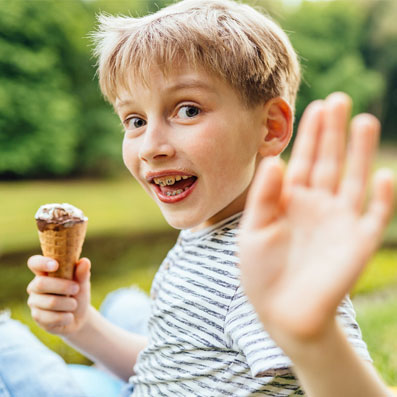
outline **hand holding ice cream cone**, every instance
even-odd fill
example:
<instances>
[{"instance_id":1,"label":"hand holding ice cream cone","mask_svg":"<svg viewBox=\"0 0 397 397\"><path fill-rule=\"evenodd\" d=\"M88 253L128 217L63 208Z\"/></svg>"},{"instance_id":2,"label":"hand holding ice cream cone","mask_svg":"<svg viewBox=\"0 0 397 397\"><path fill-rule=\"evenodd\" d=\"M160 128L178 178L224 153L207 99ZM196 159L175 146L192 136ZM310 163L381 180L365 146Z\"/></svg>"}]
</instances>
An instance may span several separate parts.
<instances>
[{"instance_id":1,"label":"hand holding ice cream cone","mask_svg":"<svg viewBox=\"0 0 397 397\"><path fill-rule=\"evenodd\" d=\"M55 259L59 264L59 268L54 272L47 273L50 276L69 279L73 279L74 267L80 256L85 236L88 218L86 218L81 210L69 204L47 204L40 207L35 216L43 255Z\"/></svg>"},{"instance_id":2,"label":"hand holding ice cream cone","mask_svg":"<svg viewBox=\"0 0 397 397\"><path fill-rule=\"evenodd\" d=\"M63 336L69 336L81 329L87 320L90 306L90 261L86 257L79 260L86 231L87 219L81 210L69 204L48 204L40 207L35 216L42 250L44 256L38 255L33 256L28 259L28 266L35 276L28 286L27 291L29 295L28 304L31 310L32 317L42 328L51 333ZM58 262L58 268L52 266L52 259Z\"/></svg>"}]
</instances>

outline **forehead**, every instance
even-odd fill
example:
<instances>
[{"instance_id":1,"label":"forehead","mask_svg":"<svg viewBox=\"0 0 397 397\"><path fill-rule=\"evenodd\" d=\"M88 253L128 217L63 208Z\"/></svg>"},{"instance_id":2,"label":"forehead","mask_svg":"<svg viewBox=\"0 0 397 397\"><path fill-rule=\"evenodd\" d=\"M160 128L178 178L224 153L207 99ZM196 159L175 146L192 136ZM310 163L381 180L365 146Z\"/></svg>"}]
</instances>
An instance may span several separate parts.
<instances>
[{"instance_id":1,"label":"forehead","mask_svg":"<svg viewBox=\"0 0 397 397\"><path fill-rule=\"evenodd\" d=\"M232 88L229 84L219 77L206 72L203 68L195 68L182 64L166 70L154 65L143 79L134 78L133 74L126 78L126 83L119 87L118 93L114 105L117 111L126 105L139 100L142 96L153 95L171 95L180 91L188 91L201 92L208 95L220 97L226 92L229 96Z\"/></svg>"}]
</instances>

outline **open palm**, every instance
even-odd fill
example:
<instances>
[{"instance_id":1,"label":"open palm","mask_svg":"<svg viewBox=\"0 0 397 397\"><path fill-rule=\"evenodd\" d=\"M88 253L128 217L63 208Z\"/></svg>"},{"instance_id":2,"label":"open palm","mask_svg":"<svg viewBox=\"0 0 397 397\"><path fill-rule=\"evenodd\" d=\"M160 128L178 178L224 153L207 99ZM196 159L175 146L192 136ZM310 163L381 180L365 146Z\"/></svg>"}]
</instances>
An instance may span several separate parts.
<instances>
[{"instance_id":1,"label":"open palm","mask_svg":"<svg viewBox=\"0 0 397 397\"><path fill-rule=\"evenodd\" d=\"M282 330L304 337L315 335L323 330L334 316L337 307L343 297L351 288L371 255L376 249L391 213L393 198L393 188L392 175L383 169L375 175L372 197L367 210L363 212L368 177L379 134L379 123L372 115L364 114L355 117L350 124L351 136L347 157L345 151L346 133L351 108L350 100L344 93L331 94L325 101L316 101L309 106L302 118L289 164L285 172L280 160L267 160L260 166L248 198L240 236L240 252L242 280L246 292L268 330Z\"/></svg>"}]
</instances>

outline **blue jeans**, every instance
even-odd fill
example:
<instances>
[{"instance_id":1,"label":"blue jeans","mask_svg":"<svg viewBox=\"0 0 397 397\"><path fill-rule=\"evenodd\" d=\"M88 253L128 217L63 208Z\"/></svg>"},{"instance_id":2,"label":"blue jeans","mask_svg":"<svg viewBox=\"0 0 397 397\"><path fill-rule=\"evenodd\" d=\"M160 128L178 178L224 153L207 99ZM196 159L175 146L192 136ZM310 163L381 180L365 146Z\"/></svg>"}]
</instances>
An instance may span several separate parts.
<instances>
[{"instance_id":1,"label":"blue jeans","mask_svg":"<svg viewBox=\"0 0 397 397\"><path fill-rule=\"evenodd\" d=\"M132 386L95 367L66 364L61 357L50 350L44 345L31 333L27 327L3 314L0 318L0 397L125 397L130 395L132 391ZM120 289L108 295L102 305L100 310L104 316L117 325L132 332L143 334L147 334L147 324L150 313L150 298L143 292L133 287Z\"/></svg>"}]
</instances>

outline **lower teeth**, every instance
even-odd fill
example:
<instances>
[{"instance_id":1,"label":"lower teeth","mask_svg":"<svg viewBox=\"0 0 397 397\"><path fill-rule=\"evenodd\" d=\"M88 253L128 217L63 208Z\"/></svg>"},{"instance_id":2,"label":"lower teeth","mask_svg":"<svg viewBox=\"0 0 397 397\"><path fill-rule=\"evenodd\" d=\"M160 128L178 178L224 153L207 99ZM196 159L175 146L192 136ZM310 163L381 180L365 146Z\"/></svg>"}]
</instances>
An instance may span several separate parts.
<instances>
[{"instance_id":1,"label":"lower teeth","mask_svg":"<svg viewBox=\"0 0 397 397\"><path fill-rule=\"evenodd\" d=\"M184 191L181 189L179 189L173 192L166 192L166 195L169 196L174 196L182 193ZM186 190L189 188L184 189Z\"/></svg>"}]
</instances>

